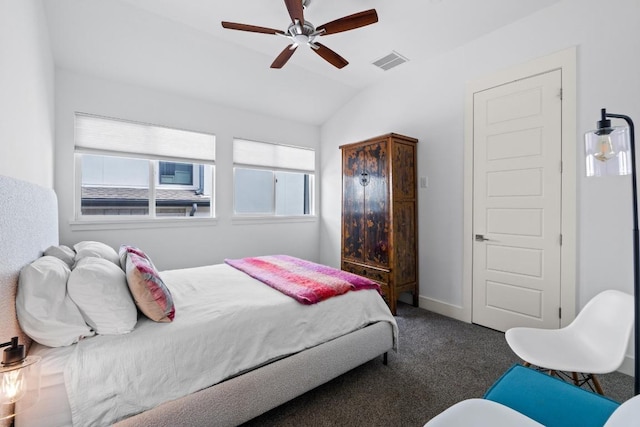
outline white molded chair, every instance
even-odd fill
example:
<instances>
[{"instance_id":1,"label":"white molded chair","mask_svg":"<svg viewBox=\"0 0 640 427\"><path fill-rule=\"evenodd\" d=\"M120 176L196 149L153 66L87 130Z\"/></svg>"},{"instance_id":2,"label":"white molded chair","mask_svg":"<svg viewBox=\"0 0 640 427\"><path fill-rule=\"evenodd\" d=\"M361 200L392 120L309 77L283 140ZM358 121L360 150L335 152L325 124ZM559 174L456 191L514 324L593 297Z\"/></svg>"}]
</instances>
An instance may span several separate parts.
<instances>
[{"instance_id":1,"label":"white molded chair","mask_svg":"<svg viewBox=\"0 0 640 427\"><path fill-rule=\"evenodd\" d=\"M426 423L424 427L507 427L541 427L542 425L524 415L498 403L489 400L479 399L469 399L456 404L446 410ZM640 394L628 400L615 410L603 427L627 427L637 425L640 414Z\"/></svg>"},{"instance_id":2,"label":"white molded chair","mask_svg":"<svg viewBox=\"0 0 640 427\"><path fill-rule=\"evenodd\" d=\"M579 313L572 323L566 327L552 330L520 327L509 329L504 336L512 350L529 365L535 365L559 376L561 372L571 372L573 382L578 386L591 381L599 394L604 394L595 374L609 373L618 369L623 362L634 320L634 300L632 295L616 290L607 290L593 297ZM582 380L577 374L583 374Z\"/></svg>"},{"instance_id":3,"label":"white molded chair","mask_svg":"<svg viewBox=\"0 0 640 427\"><path fill-rule=\"evenodd\" d=\"M544 427L543 425L508 407L490 400L480 399L469 399L457 403L427 422L424 427L463 427L467 426L480 427Z\"/></svg>"}]
</instances>

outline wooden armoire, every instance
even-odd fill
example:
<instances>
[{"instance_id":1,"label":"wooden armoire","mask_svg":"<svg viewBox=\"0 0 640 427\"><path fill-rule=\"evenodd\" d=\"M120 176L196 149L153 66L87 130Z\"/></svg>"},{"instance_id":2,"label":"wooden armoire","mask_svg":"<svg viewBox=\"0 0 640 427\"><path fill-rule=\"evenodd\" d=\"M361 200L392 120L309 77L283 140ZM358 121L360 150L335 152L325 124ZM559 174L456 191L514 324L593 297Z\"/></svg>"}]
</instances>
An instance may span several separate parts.
<instances>
[{"instance_id":1,"label":"wooden armoire","mask_svg":"<svg viewBox=\"0 0 640 427\"><path fill-rule=\"evenodd\" d=\"M342 236L341 269L367 277L379 283L385 299L394 315L399 294L403 292L412 292L414 306L418 305L417 187L417 139L391 133L359 142L341 146L342 154Z\"/></svg>"}]
</instances>

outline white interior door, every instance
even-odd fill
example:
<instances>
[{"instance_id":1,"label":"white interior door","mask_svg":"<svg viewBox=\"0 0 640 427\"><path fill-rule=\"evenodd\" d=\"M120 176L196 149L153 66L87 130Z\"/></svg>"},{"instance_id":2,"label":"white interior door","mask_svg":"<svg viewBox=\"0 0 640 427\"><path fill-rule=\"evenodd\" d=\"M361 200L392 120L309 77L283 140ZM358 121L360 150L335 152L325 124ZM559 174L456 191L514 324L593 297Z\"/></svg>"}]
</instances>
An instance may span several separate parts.
<instances>
[{"instance_id":1,"label":"white interior door","mask_svg":"<svg viewBox=\"0 0 640 427\"><path fill-rule=\"evenodd\" d=\"M562 162L561 70L555 70L479 92L474 94L473 139L474 180L473 185L473 286L472 322L503 331L515 326L557 328L560 324L561 242Z\"/></svg>"}]
</instances>

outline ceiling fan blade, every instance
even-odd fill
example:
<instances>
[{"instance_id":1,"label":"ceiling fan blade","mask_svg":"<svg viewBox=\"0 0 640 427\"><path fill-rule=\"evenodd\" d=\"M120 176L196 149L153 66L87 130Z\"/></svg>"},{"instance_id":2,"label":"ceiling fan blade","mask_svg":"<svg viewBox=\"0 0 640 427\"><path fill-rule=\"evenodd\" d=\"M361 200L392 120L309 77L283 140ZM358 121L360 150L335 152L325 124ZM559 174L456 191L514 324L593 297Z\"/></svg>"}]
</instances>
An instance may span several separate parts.
<instances>
[{"instance_id":1,"label":"ceiling fan blade","mask_svg":"<svg viewBox=\"0 0 640 427\"><path fill-rule=\"evenodd\" d=\"M350 30L372 24L378 22L378 17L375 9L369 10L346 16L317 27L317 31L325 30L324 34L333 34Z\"/></svg>"},{"instance_id":2,"label":"ceiling fan blade","mask_svg":"<svg viewBox=\"0 0 640 427\"><path fill-rule=\"evenodd\" d=\"M320 43L315 42L312 46L312 50L324 59L336 67L340 69L349 64L347 61L335 52Z\"/></svg>"},{"instance_id":3,"label":"ceiling fan blade","mask_svg":"<svg viewBox=\"0 0 640 427\"><path fill-rule=\"evenodd\" d=\"M292 44L286 47L278 56L271 65L271 68L275 68L279 69L283 67L287 62L293 54L298 47Z\"/></svg>"},{"instance_id":4,"label":"ceiling fan blade","mask_svg":"<svg viewBox=\"0 0 640 427\"><path fill-rule=\"evenodd\" d=\"M222 21L222 26L227 29L231 29L236 30L252 32L270 34L284 34L284 32L282 31L270 28L251 25Z\"/></svg>"},{"instance_id":5,"label":"ceiling fan blade","mask_svg":"<svg viewBox=\"0 0 640 427\"><path fill-rule=\"evenodd\" d=\"M293 23L298 20L302 26L304 22L303 7L302 0L284 0L286 6L288 10L290 16Z\"/></svg>"}]
</instances>

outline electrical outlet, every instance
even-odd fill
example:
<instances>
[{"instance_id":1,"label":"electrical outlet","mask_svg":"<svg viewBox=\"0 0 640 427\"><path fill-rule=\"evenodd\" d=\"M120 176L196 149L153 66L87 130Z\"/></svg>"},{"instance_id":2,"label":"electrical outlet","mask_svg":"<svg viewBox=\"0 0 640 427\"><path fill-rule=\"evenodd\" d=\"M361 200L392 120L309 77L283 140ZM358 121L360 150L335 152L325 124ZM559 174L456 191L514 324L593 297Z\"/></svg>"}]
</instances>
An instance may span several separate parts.
<instances>
[{"instance_id":1,"label":"electrical outlet","mask_svg":"<svg viewBox=\"0 0 640 427\"><path fill-rule=\"evenodd\" d=\"M420 177L420 187L423 188L427 188L428 186L428 177L424 176Z\"/></svg>"}]
</instances>

